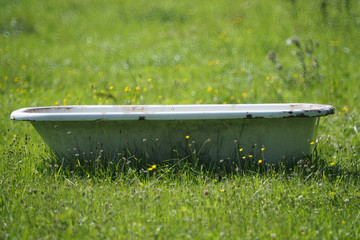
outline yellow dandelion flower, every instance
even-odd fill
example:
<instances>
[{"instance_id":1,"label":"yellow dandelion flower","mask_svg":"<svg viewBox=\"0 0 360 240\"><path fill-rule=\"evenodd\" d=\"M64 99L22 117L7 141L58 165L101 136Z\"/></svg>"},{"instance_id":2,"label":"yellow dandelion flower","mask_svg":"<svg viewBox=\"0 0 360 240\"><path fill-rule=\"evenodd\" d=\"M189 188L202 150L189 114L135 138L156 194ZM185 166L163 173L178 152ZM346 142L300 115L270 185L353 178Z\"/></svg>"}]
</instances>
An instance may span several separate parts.
<instances>
[{"instance_id":1,"label":"yellow dandelion flower","mask_svg":"<svg viewBox=\"0 0 360 240\"><path fill-rule=\"evenodd\" d=\"M212 91L212 87L210 86L207 88L207 92L211 92Z\"/></svg>"},{"instance_id":2,"label":"yellow dandelion flower","mask_svg":"<svg viewBox=\"0 0 360 240\"><path fill-rule=\"evenodd\" d=\"M341 221L342 224L346 224L346 221L344 220Z\"/></svg>"},{"instance_id":3,"label":"yellow dandelion flower","mask_svg":"<svg viewBox=\"0 0 360 240\"><path fill-rule=\"evenodd\" d=\"M145 86L143 89L143 92L147 92L147 88Z\"/></svg>"},{"instance_id":4,"label":"yellow dandelion flower","mask_svg":"<svg viewBox=\"0 0 360 240\"><path fill-rule=\"evenodd\" d=\"M330 165L331 166L335 165L335 162L331 162Z\"/></svg>"},{"instance_id":5,"label":"yellow dandelion flower","mask_svg":"<svg viewBox=\"0 0 360 240\"><path fill-rule=\"evenodd\" d=\"M247 156L250 158L251 158L254 156L252 155Z\"/></svg>"},{"instance_id":6,"label":"yellow dandelion flower","mask_svg":"<svg viewBox=\"0 0 360 240\"><path fill-rule=\"evenodd\" d=\"M156 169L157 165L152 165L151 167L152 169Z\"/></svg>"},{"instance_id":7,"label":"yellow dandelion flower","mask_svg":"<svg viewBox=\"0 0 360 240\"><path fill-rule=\"evenodd\" d=\"M243 156L242 159L246 159L246 156Z\"/></svg>"},{"instance_id":8,"label":"yellow dandelion flower","mask_svg":"<svg viewBox=\"0 0 360 240\"><path fill-rule=\"evenodd\" d=\"M243 148L240 148L239 151L242 152L243 150Z\"/></svg>"},{"instance_id":9,"label":"yellow dandelion flower","mask_svg":"<svg viewBox=\"0 0 360 240\"><path fill-rule=\"evenodd\" d=\"M113 90L114 88L114 86L110 86L109 89L109 90Z\"/></svg>"},{"instance_id":10,"label":"yellow dandelion flower","mask_svg":"<svg viewBox=\"0 0 360 240\"><path fill-rule=\"evenodd\" d=\"M260 151L264 151L265 149L265 147L264 147L260 149L262 150Z\"/></svg>"},{"instance_id":11,"label":"yellow dandelion flower","mask_svg":"<svg viewBox=\"0 0 360 240\"><path fill-rule=\"evenodd\" d=\"M342 109L343 111L348 112L349 110L350 109L346 106L345 105Z\"/></svg>"},{"instance_id":12,"label":"yellow dandelion flower","mask_svg":"<svg viewBox=\"0 0 360 240\"><path fill-rule=\"evenodd\" d=\"M149 169L148 167L148 171L152 171L154 169L150 167Z\"/></svg>"},{"instance_id":13,"label":"yellow dandelion flower","mask_svg":"<svg viewBox=\"0 0 360 240\"><path fill-rule=\"evenodd\" d=\"M148 77L147 82L151 82L152 80L153 79L149 78Z\"/></svg>"},{"instance_id":14,"label":"yellow dandelion flower","mask_svg":"<svg viewBox=\"0 0 360 240\"><path fill-rule=\"evenodd\" d=\"M197 103L201 103L199 104L203 103L203 99L202 98L198 100Z\"/></svg>"},{"instance_id":15,"label":"yellow dandelion flower","mask_svg":"<svg viewBox=\"0 0 360 240\"><path fill-rule=\"evenodd\" d=\"M185 138L188 139L191 137L188 135L186 135Z\"/></svg>"},{"instance_id":16,"label":"yellow dandelion flower","mask_svg":"<svg viewBox=\"0 0 360 240\"><path fill-rule=\"evenodd\" d=\"M261 164L263 162L260 158L260 160L258 160L258 164Z\"/></svg>"},{"instance_id":17,"label":"yellow dandelion flower","mask_svg":"<svg viewBox=\"0 0 360 240\"><path fill-rule=\"evenodd\" d=\"M13 137L16 138L17 136L17 134L14 134Z\"/></svg>"},{"instance_id":18,"label":"yellow dandelion flower","mask_svg":"<svg viewBox=\"0 0 360 240\"><path fill-rule=\"evenodd\" d=\"M313 145L316 143L312 141L310 144Z\"/></svg>"},{"instance_id":19,"label":"yellow dandelion flower","mask_svg":"<svg viewBox=\"0 0 360 240\"><path fill-rule=\"evenodd\" d=\"M26 65L22 65L21 69L24 70L28 67Z\"/></svg>"},{"instance_id":20,"label":"yellow dandelion flower","mask_svg":"<svg viewBox=\"0 0 360 240\"><path fill-rule=\"evenodd\" d=\"M56 100L55 105L59 105L59 102L57 101Z\"/></svg>"},{"instance_id":21,"label":"yellow dandelion flower","mask_svg":"<svg viewBox=\"0 0 360 240\"><path fill-rule=\"evenodd\" d=\"M220 189L220 192L224 192L225 190L224 189Z\"/></svg>"},{"instance_id":22,"label":"yellow dandelion flower","mask_svg":"<svg viewBox=\"0 0 360 240\"><path fill-rule=\"evenodd\" d=\"M248 96L246 92L243 92L242 95L242 96L245 100Z\"/></svg>"},{"instance_id":23,"label":"yellow dandelion flower","mask_svg":"<svg viewBox=\"0 0 360 240\"><path fill-rule=\"evenodd\" d=\"M219 35L219 39L223 39L225 37L226 33L227 32L223 32Z\"/></svg>"},{"instance_id":24,"label":"yellow dandelion flower","mask_svg":"<svg viewBox=\"0 0 360 240\"><path fill-rule=\"evenodd\" d=\"M138 85L135 89L136 91L140 91L140 87Z\"/></svg>"},{"instance_id":25,"label":"yellow dandelion flower","mask_svg":"<svg viewBox=\"0 0 360 240\"><path fill-rule=\"evenodd\" d=\"M336 46L340 45L340 42L338 41L330 41L329 44L330 42L330 46Z\"/></svg>"}]
</instances>

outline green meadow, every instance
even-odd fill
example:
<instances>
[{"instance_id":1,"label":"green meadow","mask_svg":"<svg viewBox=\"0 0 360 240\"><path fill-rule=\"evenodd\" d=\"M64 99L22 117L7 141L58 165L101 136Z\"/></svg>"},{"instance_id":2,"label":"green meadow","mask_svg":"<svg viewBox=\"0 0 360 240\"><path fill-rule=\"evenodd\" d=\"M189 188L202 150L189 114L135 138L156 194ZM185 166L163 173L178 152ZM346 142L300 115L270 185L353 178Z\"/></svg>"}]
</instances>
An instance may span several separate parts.
<instances>
[{"instance_id":1,"label":"green meadow","mask_svg":"<svg viewBox=\"0 0 360 240\"><path fill-rule=\"evenodd\" d=\"M360 83L360 2L353 0L327 0L305 1L292 0L246 1L227 0L211 1L196 1L64 0L60 1L2 0L0 4L0 157L0 239L360 239ZM182 159L150 166L142 164L134 155L118 162L98 162L94 165L86 165L76 162L72 165L63 165L57 161L30 123L10 121L10 112L23 107L80 105L192 104L227 104L266 103L316 103L334 105L336 114L321 118L313 155L300 160L293 166L270 166L263 162L254 162L242 168L211 167Z\"/></svg>"}]
</instances>

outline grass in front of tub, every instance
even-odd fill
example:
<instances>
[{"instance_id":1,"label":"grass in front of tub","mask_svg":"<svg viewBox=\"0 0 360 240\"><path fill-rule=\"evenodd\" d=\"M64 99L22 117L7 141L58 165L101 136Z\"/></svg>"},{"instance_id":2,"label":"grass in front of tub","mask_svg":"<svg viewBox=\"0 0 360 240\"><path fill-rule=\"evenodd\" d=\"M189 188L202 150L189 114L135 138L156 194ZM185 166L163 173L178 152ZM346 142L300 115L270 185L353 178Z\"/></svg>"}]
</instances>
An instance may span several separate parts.
<instances>
[{"instance_id":1,"label":"grass in front of tub","mask_svg":"<svg viewBox=\"0 0 360 240\"><path fill-rule=\"evenodd\" d=\"M360 7L357 1L286 1L282 0L260 1L148 1L109 1L98 3L92 0L78 1L35 1L25 0L0 2L0 128L1 134L0 157L0 239L18 239L149 238L167 239L182 238L315 239L358 239L360 232L360 197L359 193L360 153L359 75L360 51L358 47ZM53 105L98 104L273 103L271 102L314 102L334 105L337 110L336 115L321 118L315 154L312 160L304 159L290 169L265 166L266 160L258 159L241 168L202 167L201 159L195 154L159 165L141 165L135 157L126 157L123 162L87 165L79 161L72 167L57 163L29 123L9 121L10 112L21 107Z\"/></svg>"},{"instance_id":2,"label":"grass in front of tub","mask_svg":"<svg viewBox=\"0 0 360 240\"><path fill-rule=\"evenodd\" d=\"M167 239L190 238L255 238L278 238L285 239L296 238L355 239L360 235L359 218L359 170L351 170L340 164L326 161L320 151L315 149L317 158L300 160L291 169L283 166L274 167L258 160L241 169L202 166L201 162L196 169L190 157L161 164L144 166L141 160L133 156L106 163L100 161L89 165L83 164L79 161L72 165L61 165L58 160L52 158L47 147L39 141L26 138L21 135L15 137L3 152L1 195L1 234L6 238L40 238L80 239L87 238L156 238Z\"/></svg>"}]
</instances>

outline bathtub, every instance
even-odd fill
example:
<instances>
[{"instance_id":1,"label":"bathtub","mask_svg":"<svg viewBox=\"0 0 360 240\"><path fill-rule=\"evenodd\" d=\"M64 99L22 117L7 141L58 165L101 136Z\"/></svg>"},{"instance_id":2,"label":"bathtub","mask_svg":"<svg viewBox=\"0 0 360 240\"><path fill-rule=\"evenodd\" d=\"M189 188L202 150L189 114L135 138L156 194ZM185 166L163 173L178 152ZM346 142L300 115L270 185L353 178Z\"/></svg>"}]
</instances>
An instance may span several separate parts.
<instances>
[{"instance_id":1,"label":"bathtub","mask_svg":"<svg viewBox=\"0 0 360 240\"><path fill-rule=\"evenodd\" d=\"M30 121L34 127L55 155L62 159L75 160L80 158L91 159L111 159L134 155L153 162L159 162L170 159L179 159L188 157L195 153L202 158L211 161L222 161L247 159L262 160L261 162L274 163L302 158L311 154L313 149L320 117L334 113L334 107L329 105L309 104L263 104L189 105L92 105L22 108L11 113L11 120Z\"/></svg>"}]
</instances>

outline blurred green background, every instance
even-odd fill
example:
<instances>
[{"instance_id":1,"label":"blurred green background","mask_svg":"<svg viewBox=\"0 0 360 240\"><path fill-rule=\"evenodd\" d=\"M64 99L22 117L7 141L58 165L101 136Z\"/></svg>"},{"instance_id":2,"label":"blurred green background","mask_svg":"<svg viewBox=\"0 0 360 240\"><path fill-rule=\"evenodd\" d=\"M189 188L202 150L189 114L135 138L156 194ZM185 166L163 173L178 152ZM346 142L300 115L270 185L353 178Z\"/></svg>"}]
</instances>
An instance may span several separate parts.
<instances>
[{"instance_id":1,"label":"blurred green background","mask_svg":"<svg viewBox=\"0 0 360 240\"><path fill-rule=\"evenodd\" d=\"M36 238L40 235L52 238L81 238L89 235L94 238L110 238L126 236L130 238L159 237L161 232L165 239L177 237L208 238L232 237L231 231L249 238L261 237L271 239L281 236L298 238L353 239L359 238L358 219L360 158L359 70L360 62L360 2L353 0L327 0L305 1L293 0L249 1L227 0L196 1L64 0L60 1L0 0L0 130L1 134L0 195L1 234L6 238ZM335 105L336 114L321 119L317 144L317 160L321 159L325 165L306 166L300 175L298 171L283 176L237 175L219 184L216 177L209 179L202 175L187 179L193 172L181 172L169 187L161 182L145 185L130 172L113 182L106 174L84 178L73 172L62 172L59 166L47 165L51 154L29 123L10 121L10 113L18 108L35 106L107 104L187 104L274 103L301 102ZM231 197L203 199L200 188L233 191L238 198L230 204ZM191 203L182 201L190 198L199 204L198 218L194 217ZM184 210L182 215L166 215L175 204ZM113 215L104 212L102 220L98 218L104 202L111 207ZM147 222L150 214L169 223ZM157 194L162 195L156 206L140 199L158 199ZM142 227L154 230L150 235L142 231ZM123 224L115 227L111 223L117 221ZM209 226L203 219L213 219ZM322 178L314 173L324 173ZM279 223L272 229L272 222ZM235 223L241 223L241 229Z\"/></svg>"}]
</instances>

